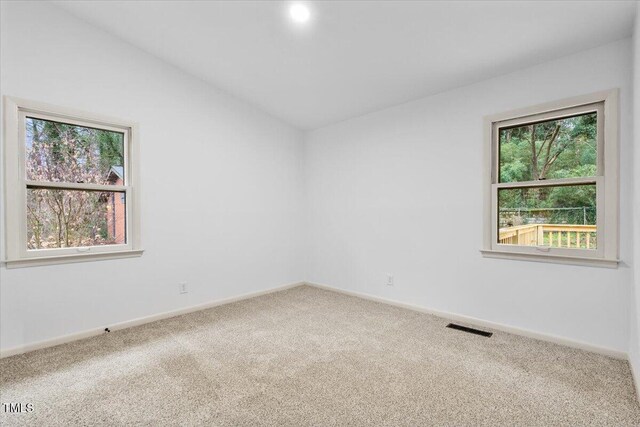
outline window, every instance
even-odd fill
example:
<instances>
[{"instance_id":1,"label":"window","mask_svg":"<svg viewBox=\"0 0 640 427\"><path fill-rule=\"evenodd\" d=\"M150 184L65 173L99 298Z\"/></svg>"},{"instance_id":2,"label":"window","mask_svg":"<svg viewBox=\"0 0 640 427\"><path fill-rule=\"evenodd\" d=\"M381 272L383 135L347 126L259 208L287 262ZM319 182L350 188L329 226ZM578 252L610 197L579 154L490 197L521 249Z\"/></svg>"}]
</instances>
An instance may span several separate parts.
<instances>
[{"instance_id":1,"label":"window","mask_svg":"<svg viewBox=\"0 0 640 427\"><path fill-rule=\"evenodd\" d=\"M137 144L135 125L33 102L5 97L5 163L6 265L11 267L91 260L141 255L136 198Z\"/></svg>"},{"instance_id":2,"label":"window","mask_svg":"<svg viewBox=\"0 0 640 427\"><path fill-rule=\"evenodd\" d=\"M617 125L617 91L610 91L489 117L485 119L487 172L485 182L485 233L483 255L491 257L510 258L617 267L618 247L618 178Z\"/></svg>"}]
</instances>

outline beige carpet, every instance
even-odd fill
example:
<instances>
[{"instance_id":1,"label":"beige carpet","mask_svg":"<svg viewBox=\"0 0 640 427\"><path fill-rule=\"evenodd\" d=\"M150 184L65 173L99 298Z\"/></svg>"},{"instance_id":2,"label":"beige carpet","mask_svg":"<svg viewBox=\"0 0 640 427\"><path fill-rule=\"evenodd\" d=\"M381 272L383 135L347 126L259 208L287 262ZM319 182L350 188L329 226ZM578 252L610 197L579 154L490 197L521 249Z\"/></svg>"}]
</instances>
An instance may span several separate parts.
<instances>
[{"instance_id":1,"label":"beige carpet","mask_svg":"<svg viewBox=\"0 0 640 427\"><path fill-rule=\"evenodd\" d=\"M291 426L360 425L541 426L640 425L640 415L627 362L499 332L489 339L446 328L444 319L305 286L44 350L0 360L1 402L34 403L34 413L0 414L0 425L61 425L286 425Z\"/></svg>"}]
</instances>

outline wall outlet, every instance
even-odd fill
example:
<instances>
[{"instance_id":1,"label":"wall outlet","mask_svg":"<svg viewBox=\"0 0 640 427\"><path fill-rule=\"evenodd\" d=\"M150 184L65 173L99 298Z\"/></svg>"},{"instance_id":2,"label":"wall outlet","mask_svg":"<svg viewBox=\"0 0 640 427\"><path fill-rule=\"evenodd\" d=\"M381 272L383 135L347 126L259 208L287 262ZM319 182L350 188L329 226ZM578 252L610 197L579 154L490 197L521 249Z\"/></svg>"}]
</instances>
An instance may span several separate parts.
<instances>
[{"instance_id":1,"label":"wall outlet","mask_svg":"<svg viewBox=\"0 0 640 427\"><path fill-rule=\"evenodd\" d=\"M179 294L184 294L188 293L187 284L186 282L182 282L178 284Z\"/></svg>"},{"instance_id":2,"label":"wall outlet","mask_svg":"<svg viewBox=\"0 0 640 427\"><path fill-rule=\"evenodd\" d=\"M386 285L389 286L394 286L394 278L392 274L387 274L387 281Z\"/></svg>"}]
</instances>

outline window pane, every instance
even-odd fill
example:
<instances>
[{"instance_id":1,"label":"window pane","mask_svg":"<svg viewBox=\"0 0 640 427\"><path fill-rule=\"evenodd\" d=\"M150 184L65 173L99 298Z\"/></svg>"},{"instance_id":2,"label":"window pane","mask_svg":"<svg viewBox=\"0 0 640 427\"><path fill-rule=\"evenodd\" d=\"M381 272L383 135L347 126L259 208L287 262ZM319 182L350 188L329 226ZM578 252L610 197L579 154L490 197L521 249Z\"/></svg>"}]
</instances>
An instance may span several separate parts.
<instances>
[{"instance_id":1,"label":"window pane","mask_svg":"<svg viewBox=\"0 0 640 427\"><path fill-rule=\"evenodd\" d=\"M578 185L498 189L499 217L499 227L498 243L514 245L535 246L545 246L569 248L596 249L597 245L596 236L596 185L592 184Z\"/></svg>"},{"instance_id":2,"label":"window pane","mask_svg":"<svg viewBox=\"0 0 640 427\"><path fill-rule=\"evenodd\" d=\"M124 133L79 126L58 122L27 117L25 121L26 131L26 173L27 179L35 181L104 184L124 185Z\"/></svg>"},{"instance_id":3,"label":"window pane","mask_svg":"<svg viewBox=\"0 0 640 427\"><path fill-rule=\"evenodd\" d=\"M597 113L593 112L572 117L530 124L522 126L499 129L499 154L500 182L514 182L577 177L586 177L595 176L597 172Z\"/></svg>"},{"instance_id":4,"label":"window pane","mask_svg":"<svg viewBox=\"0 0 640 427\"><path fill-rule=\"evenodd\" d=\"M27 249L38 249L94 246L126 243L126 201L124 192L91 191L27 188Z\"/></svg>"}]
</instances>

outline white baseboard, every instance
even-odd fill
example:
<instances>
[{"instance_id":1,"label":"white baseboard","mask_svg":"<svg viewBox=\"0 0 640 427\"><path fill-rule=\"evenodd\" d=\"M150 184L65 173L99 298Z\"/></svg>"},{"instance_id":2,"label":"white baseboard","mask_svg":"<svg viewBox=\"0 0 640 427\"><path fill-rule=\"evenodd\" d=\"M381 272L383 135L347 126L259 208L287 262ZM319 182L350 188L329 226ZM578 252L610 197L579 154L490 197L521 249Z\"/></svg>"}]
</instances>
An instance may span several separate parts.
<instances>
[{"instance_id":1,"label":"white baseboard","mask_svg":"<svg viewBox=\"0 0 640 427\"><path fill-rule=\"evenodd\" d=\"M239 295L192 306L138 318L110 325L106 325L96 328L33 343L15 347L4 350L0 350L0 359L32 351L75 341L103 334L106 326L113 331L141 325L148 323L206 309L268 294L303 285L306 282L298 282L268 289Z\"/></svg>"},{"instance_id":2,"label":"white baseboard","mask_svg":"<svg viewBox=\"0 0 640 427\"><path fill-rule=\"evenodd\" d=\"M626 352L602 347L563 337L533 331L480 319L464 315L436 310L364 293L346 290L328 285L310 282L306 282L307 285L327 290L391 305L436 316L447 319L518 335L549 342L595 353L622 360L628 360L628 356ZM635 385L638 386L637 380Z\"/></svg>"},{"instance_id":3,"label":"white baseboard","mask_svg":"<svg viewBox=\"0 0 640 427\"><path fill-rule=\"evenodd\" d=\"M541 333L458 314L436 310L364 293L346 290L328 285L309 282L299 282L253 292L179 309L138 318L118 323L37 342L0 351L0 358L7 357L83 339L102 334L106 326L112 331L128 328L201 310L247 299L299 286L306 285L395 306L436 316L447 319L541 340L596 353L623 360L629 360L627 353L553 335ZM639 372L635 372L633 363L630 363L634 378L638 378ZM640 399L640 384L635 381L638 393Z\"/></svg>"}]
</instances>

